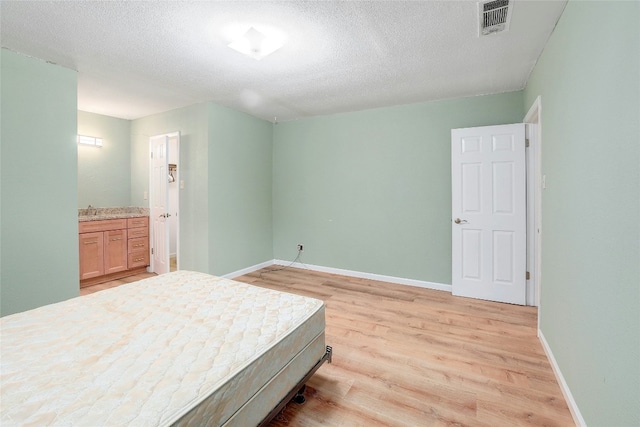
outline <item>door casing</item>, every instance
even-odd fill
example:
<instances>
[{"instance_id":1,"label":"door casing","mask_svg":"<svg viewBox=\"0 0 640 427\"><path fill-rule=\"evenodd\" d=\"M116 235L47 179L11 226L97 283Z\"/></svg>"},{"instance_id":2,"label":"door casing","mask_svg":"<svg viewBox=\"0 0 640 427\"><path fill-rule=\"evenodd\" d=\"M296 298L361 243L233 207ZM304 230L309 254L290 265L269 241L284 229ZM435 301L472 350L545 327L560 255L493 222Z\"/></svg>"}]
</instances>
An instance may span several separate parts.
<instances>
[{"instance_id":1,"label":"door casing","mask_svg":"<svg viewBox=\"0 0 640 427\"><path fill-rule=\"evenodd\" d=\"M528 217L527 232L528 247L527 262L531 277L527 284L527 305L540 307L542 269L542 260L541 256L542 240L542 164L541 160L542 142L542 112L541 97L538 96L525 116L523 121L527 126L527 134L529 141L527 169L527 188L529 193L528 198L527 213Z\"/></svg>"}]
</instances>

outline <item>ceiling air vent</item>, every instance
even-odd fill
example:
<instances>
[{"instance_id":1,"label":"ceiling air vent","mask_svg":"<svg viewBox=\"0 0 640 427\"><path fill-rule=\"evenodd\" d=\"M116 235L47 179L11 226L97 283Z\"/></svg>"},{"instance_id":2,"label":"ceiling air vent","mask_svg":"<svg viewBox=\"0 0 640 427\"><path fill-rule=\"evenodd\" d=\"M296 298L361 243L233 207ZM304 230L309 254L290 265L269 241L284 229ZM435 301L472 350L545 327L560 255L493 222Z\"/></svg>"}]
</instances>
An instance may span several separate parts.
<instances>
[{"instance_id":1,"label":"ceiling air vent","mask_svg":"<svg viewBox=\"0 0 640 427\"><path fill-rule=\"evenodd\" d=\"M478 3L479 23L479 36L483 36L503 31L508 30L511 18L511 11L513 0L491 0L489 1L482 1Z\"/></svg>"}]
</instances>

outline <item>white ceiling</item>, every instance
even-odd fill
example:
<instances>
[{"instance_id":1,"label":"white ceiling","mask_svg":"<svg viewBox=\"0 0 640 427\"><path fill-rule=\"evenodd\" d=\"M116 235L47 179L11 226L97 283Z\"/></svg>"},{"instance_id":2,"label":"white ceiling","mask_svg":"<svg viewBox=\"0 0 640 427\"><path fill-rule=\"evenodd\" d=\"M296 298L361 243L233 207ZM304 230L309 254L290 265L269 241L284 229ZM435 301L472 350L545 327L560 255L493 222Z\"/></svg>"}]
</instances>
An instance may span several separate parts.
<instances>
[{"instance_id":1,"label":"white ceiling","mask_svg":"<svg viewBox=\"0 0 640 427\"><path fill-rule=\"evenodd\" d=\"M78 70L78 109L128 119L133 119L200 102L210 101L271 121L285 121L304 117L425 101L521 90L525 85L530 73L565 6L566 0L540 1L515 0L510 31L478 38L477 2L473 0L424 1L107 1L0 1L2 47ZM247 30L251 24L258 29L271 27L286 33L287 41L284 47L258 62L227 47L234 31Z\"/></svg>"}]
</instances>

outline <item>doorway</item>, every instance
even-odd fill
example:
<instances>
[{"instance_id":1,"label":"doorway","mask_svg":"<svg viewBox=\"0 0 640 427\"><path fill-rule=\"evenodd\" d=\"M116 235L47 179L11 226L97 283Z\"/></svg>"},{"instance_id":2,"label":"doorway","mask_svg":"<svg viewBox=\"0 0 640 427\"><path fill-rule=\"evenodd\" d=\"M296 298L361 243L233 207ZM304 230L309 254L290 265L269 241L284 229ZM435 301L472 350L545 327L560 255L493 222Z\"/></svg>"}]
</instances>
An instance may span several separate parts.
<instances>
[{"instance_id":1,"label":"doorway","mask_svg":"<svg viewBox=\"0 0 640 427\"><path fill-rule=\"evenodd\" d=\"M541 99L539 95L525 116L523 121L526 125L528 146L527 155L527 268L530 273L530 279L528 283L527 298L527 305L540 307L540 302L542 268L541 264L542 226L542 190L545 186L542 175L541 162L542 137L541 130Z\"/></svg>"},{"instance_id":2,"label":"doorway","mask_svg":"<svg viewBox=\"0 0 640 427\"><path fill-rule=\"evenodd\" d=\"M541 283L542 268L541 264L542 226L542 211L541 207L542 199L542 191L545 187L545 181L541 168L541 98L538 97L527 113L523 121L525 128L525 165L526 183L523 189L526 196L526 289L523 302L518 303L540 307ZM456 223L453 228L454 262L455 264L455 244L457 227L461 223ZM458 264L458 273L461 273L462 258ZM472 266L476 264L467 262L466 267ZM456 266L454 266L453 276L456 276ZM478 261L486 257L478 256ZM489 271L495 266L488 266ZM456 218L455 206L453 214ZM495 299L491 296L485 299ZM458 254L460 258L463 254ZM481 262L477 262L478 267Z\"/></svg>"},{"instance_id":3,"label":"doorway","mask_svg":"<svg viewBox=\"0 0 640 427\"><path fill-rule=\"evenodd\" d=\"M150 270L158 274L162 274L179 269L180 262L179 249L179 213L180 165L179 155L180 151L180 132L175 132L166 134L150 137L150 177L149 181L150 195L150 225L151 255Z\"/></svg>"}]
</instances>

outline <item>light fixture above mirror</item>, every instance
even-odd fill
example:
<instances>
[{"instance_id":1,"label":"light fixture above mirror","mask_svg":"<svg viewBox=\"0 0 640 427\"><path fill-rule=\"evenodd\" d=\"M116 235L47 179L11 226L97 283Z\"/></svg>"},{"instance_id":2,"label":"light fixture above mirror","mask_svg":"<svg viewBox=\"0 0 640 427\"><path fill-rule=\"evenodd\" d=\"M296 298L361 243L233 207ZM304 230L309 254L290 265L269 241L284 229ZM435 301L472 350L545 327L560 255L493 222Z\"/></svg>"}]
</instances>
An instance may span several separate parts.
<instances>
[{"instance_id":1,"label":"light fixture above mirror","mask_svg":"<svg viewBox=\"0 0 640 427\"><path fill-rule=\"evenodd\" d=\"M103 146L103 142L102 138L93 137L91 136L77 135L77 143L82 145L86 145L98 147L102 147Z\"/></svg>"}]
</instances>

